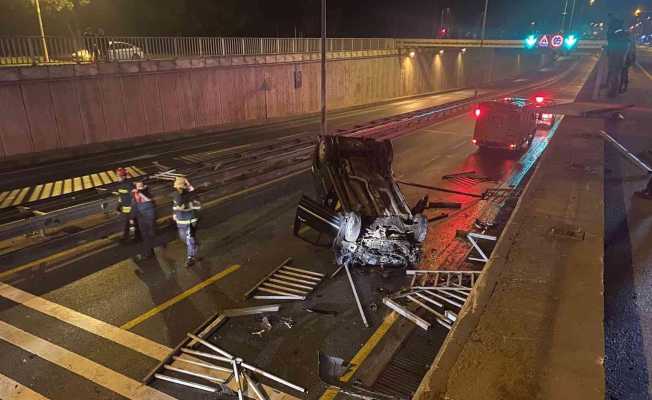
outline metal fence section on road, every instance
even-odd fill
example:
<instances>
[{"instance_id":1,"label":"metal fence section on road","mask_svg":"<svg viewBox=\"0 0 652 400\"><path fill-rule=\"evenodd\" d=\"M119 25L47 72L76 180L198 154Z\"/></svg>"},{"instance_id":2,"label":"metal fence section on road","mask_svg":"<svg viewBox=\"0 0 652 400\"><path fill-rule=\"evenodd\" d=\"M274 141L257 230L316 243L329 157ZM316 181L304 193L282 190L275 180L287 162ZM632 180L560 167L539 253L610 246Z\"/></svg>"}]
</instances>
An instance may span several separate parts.
<instances>
[{"instance_id":1,"label":"metal fence section on road","mask_svg":"<svg viewBox=\"0 0 652 400\"><path fill-rule=\"evenodd\" d=\"M0 36L0 65L29 65L47 63L55 64L60 63L106 61L107 62L146 59L172 59L184 57L262 55L305 53L316 53L320 51L320 38L314 38L195 37L143 36L106 36L84 35L79 37L49 36L43 38L39 36ZM389 38L333 38L327 40L327 51L332 52L340 51L391 50L396 48L396 40ZM50 59L46 61L45 47Z\"/></svg>"}]
</instances>

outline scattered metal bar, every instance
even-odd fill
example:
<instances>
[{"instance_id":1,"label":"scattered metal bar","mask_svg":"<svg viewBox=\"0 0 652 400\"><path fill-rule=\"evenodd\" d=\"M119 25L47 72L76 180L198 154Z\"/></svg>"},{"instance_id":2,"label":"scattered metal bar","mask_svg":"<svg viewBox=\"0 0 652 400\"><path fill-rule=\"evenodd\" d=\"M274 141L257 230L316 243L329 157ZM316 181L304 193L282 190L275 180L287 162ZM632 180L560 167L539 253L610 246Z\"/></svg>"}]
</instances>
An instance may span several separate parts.
<instances>
[{"instance_id":1,"label":"scattered metal bar","mask_svg":"<svg viewBox=\"0 0 652 400\"><path fill-rule=\"evenodd\" d=\"M268 400L268 398L264 393L261 386L245 371L243 371L243 376L244 376L247 383L247 386L252 388L253 391L258 399L259 400Z\"/></svg>"},{"instance_id":2,"label":"scattered metal bar","mask_svg":"<svg viewBox=\"0 0 652 400\"><path fill-rule=\"evenodd\" d=\"M439 318L445 318L445 316L419 300L412 296L407 296L408 299L414 303L428 311L434 315Z\"/></svg>"},{"instance_id":3,"label":"scattered metal bar","mask_svg":"<svg viewBox=\"0 0 652 400\"><path fill-rule=\"evenodd\" d=\"M180 379L166 375L158 373L154 374L155 378L173 383L198 389L213 393L217 392L221 389L209 386L185 380Z\"/></svg>"},{"instance_id":4,"label":"scattered metal bar","mask_svg":"<svg viewBox=\"0 0 652 400\"><path fill-rule=\"evenodd\" d=\"M434 292L430 291L426 291L427 293L444 301L450 304L460 308L464 305L459 303L458 303L446 297Z\"/></svg>"},{"instance_id":5,"label":"scattered metal bar","mask_svg":"<svg viewBox=\"0 0 652 400\"><path fill-rule=\"evenodd\" d=\"M425 320L408 310L404 307L387 297L383 297L383 304L384 304L402 316L410 320L423 329L426 330L430 329L431 324Z\"/></svg>"},{"instance_id":6,"label":"scattered metal bar","mask_svg":"<svg viewBox=\"0 0 652 400\"><path fill-rule=\"evenodd\" d=\"M250 364L241 361L240 366L250 371L263 376L269 379L277 382L281 384L303 393L307 391L304 387L299 386L288 381L275 375L260 369Z\"/></svg>"},{"instance_id":7,"label":"scattered metal bar","mask_svg":"<svg viewBox=\"0 0 652 400\"><path fill-rule=\"evenodd\" d=\"M231 369L204 362L196 361L190 359L184 358L178 356L174 356L173 359L180 362L194 365L209 369L211 369L224 372L231 372Z\"/></svg>"},{"instance_id":8,"label":"scattered metal bar","mask_svg":"<svg viewBox=\"0 0 652 400\"><path fill-rule=\"evenodd\" d=\"M323 279L325 275L320 273L296 267L292 267L288 265L292 261L292 257L287 259L258 282L244 294L246 299L252 296L257 299L292 300L305 300L306 296L313 292L316 287ZM272 297L256 294L256 292L268 293L276 296Z\"/></svg>"},{"instance_id":9,"label":"scattered metal bar","mask_svg":"<svg viewBox=\"0 0 652 400\"><path fill-rule=\"evenodd\" d=\"M240 373L238 369L238 360L234 359L232 362L233 374L237 388L238 398L239 400L243 400L242 386L241 384L240 377Z\"/></svg>"},{"instance_id":10,"label":"scattered metal bar","mask_svg":"<svg viewBox=\"0 0 652 400\"><path fill-rule=\"evenodd\" d=\"M480 247L476 239L495 241L498 239L494 236L485 235L472 232L467 233L467 238L471 244L473 248L477 251L480 256L479 258L470 256L468 258L469 260L474 261L486 262L490 259Z\"/></svg>"},{"instance_id":11,"label":"scattered metal bar","mask_svg":"<svg viewBox=\"0 0 652 400\"><path fill-rule=\"evenodd\" d=\"M365 327L369 327L369 325L363 308L361 303L353 280L349 269L348 264L344 264L344 268L347 274L350 285L357 305L361 318Z\"/></svg>"},{"instance_id":12,"label":"scattered metal bar","mask_svg":"<svg viewBox=\"0 0 652 400\"><path fill-rule=\"evenodd\" d=\"M180 368L175 367L166 364L163 368L167 370L187 375L200 378L216 383L223 383L226 381L224 380L196 372L187 370Z\"/></svg>"},{"instance_id":13,"label":"scattered metal bar","mask_svg":"<svg viewBox=\"0 0 652 400\"><path fill-rule=\"evenodd\" d=\"M397 183L405 185L419 188L448 193L456 194L476 198L480 198L484 197L480 194L465 192L448 189L432 186L402 181L397 181Z\"/></svg>"},{"instance_id":14,"label":"scattered metal bar","mask_svg":"<svg viewBox=\"0 0 652 400\"><path fill-rule=\"evenodd\" d=\"M618 151L632 162L636 166L648 174L652 174L652 169L645 163L638 158L628 150L604 130L600 130L600 134L604 139L615 147Z\"/></svg>"},{"instance_id":15,"label":"scattered metal bar","mask_svg":"<svg viewBox=\"0 0 652 400\"><path fill-rule=\"evenodd\" d=\"M443 308L443 304L436 301L426 296L419 292L414 292L413 294L434 305ZM409 294L407 297L409 298Z\"/></svg>"},{"instance_id":16,"label":"scattered metal bar","mask_svg":"<svg viewBox=\"0 0 652 400\"><path fill-rule=\"evenodd\" d=\"M227 317L233 317L251 315L264 313L271 312L278 312L280 309L280 305L276 304L271 305L267 305L254 307L238 308L225 310L221 313Z\"/></svg>"},{"instance_id":17,"label":"scattered metal bar","mask_svg":"<svg viewBox=\"0 0 652 400\"><path fill-rule=\"evenodd\" d=\"M223 362L230 363L232 359L230 358L225 357L199 351L183 347L181 351L186 354L194 355L207 358L212 359Z\"/></svg>"},{"instance_id":18,"label":"scattered metal bar","mask_svg":"<svg viewBox=\"0 0 652 400\"><path fill-rule=\"evenodd\" d=\"M234 358L234 356L227 352L221 349L217 346L205 340L200 338L193 334L189 333L188 332L187 336L197 341L208 348L227 358L232 359Z\"/></svg>"}]
</instances>

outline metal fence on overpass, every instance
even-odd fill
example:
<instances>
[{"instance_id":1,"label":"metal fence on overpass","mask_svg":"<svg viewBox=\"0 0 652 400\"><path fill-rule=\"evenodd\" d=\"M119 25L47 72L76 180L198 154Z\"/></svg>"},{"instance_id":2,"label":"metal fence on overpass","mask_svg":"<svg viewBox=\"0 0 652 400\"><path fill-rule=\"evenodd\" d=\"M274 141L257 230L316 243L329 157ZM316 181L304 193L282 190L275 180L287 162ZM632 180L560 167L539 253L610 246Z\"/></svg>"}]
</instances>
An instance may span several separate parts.
<instances>
[{"instance_id":1,"label":"metal fence on overpass","mask_svg":"<svg viewBox=\"0 0 652 400\"><path fill-rule=\"evenodd\" d=\"M316 53L320 51L320 38L314 38L191 37L149 36L93 36L65 36L0 36L0 65L26 65L105 61L108 62L147 59L171 59L187 57L260 55L307 53ZM327 40L327 52L346 51L387 50L426 47L480 47L480 40L468 39L404 39L382 38L332 38ZM482 45L488 47L523 48L523 40L485 40ZM601 41L580 41L579 48L598 49L605 44Z\"/></svg>"}]
</instances>

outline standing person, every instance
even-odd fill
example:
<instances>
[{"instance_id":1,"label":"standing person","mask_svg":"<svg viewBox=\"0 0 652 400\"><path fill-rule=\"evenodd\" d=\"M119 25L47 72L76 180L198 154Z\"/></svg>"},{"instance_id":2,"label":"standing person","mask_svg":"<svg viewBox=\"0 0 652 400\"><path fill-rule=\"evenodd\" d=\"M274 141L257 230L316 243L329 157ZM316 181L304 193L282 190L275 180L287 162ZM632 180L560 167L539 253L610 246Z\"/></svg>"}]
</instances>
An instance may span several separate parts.
<instances>
[{"instance_id":1,"label":"standing person","mask_svg":"<svg viewBox=\"0 0 652 400\"><path fill-rule=\"evenodd\" d=\"M118 196L118 204L117 211L120 213L120 217L123 221L123 233L121 241L127 243L130 239L131 227L135 225L135 211L132 205L132 192L134 188L133 183L127 180L129 176L127 170L121 167L116 170L116 174L119 182L116 191L112 193ZM134 240L138 238L138 229L136 228Z\"/></svg>"},{"instance_id":2,"label":"standing person","mask_svg":"<svg viewBox=\"0 0 652 400\"><path fill-rule=\"evenodd\" d=\"M151 194L148 187L141 181L135 183L132 192L132 197L135 216L143 243L142 245L143 249L140 255L143 260L154 256L153 250L156 233L156 214L155 205Z\"/></svg>"},{"instance_id":3,"label":"standing person","mask_svg":"<svg viewBox=\"0 0 652 400\"><path fill-rule=\"evenodd\" d=\"M191 198L194 189L187 179L182 177L176 177L174 184L175 193L173 199L173 218L176 223L180 240L186 245L187 251L187 256L185 266L189 267L195 264L197 257L198 249L198 245L196 237L196 232L198 220L197 215L197 211L201 208L199 202Z\"/></svg>"},{"instance_id":4,"label":"standing person","mask_svg":"<svg viewBox=\"0 0 652 400\"><path fill-rule=\"evenodd\" d=\"M608 97L615 97L621 88L621 80L623 73L625 58L629 44L628 33L623 29L623 20L615 20L610 24L612 32L608 32L607 56L608 60L608 73L607 77L608 93Z\"/></svg>"},{"instance_id":5,"label":"standing person","mask_svg":"<svg viewBox=\"0 0 652 400\"><path fill-rule=\"evenodd\" d=\"M619 92L624 93L627 91L629 82L629 68L636 63L636 46L635 41L632 34L628 34L626 52L624 58L623 68L621 74L621 83Z\"/></svg>"}]
</instances>

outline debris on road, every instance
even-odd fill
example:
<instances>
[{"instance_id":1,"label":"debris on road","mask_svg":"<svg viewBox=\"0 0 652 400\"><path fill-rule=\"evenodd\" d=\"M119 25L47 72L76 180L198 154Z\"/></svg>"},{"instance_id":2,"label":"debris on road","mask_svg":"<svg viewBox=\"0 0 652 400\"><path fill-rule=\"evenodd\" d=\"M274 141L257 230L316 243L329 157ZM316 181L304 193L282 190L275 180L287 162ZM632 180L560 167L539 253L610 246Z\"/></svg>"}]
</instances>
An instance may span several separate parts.
<instances>
[{"instance_id":1,"label":"debris on road","mask_svg":"<svg viewBox=\"0 0 652 400\"><path fill-rule=\"evenodd\" d=\"M270 300L305 300L308 295L312 293L325 276L324 274L300 268L289 266L293 258L287 258L286 260L244 294L246 299L253 295L253 299ZM262 294L254 294L259 292Z\"/></svg>"},{"instance_id":2,"label":"debris on road","mask_svg":"<svg viewBox=\"0 0 652 400\"><path fill-rule=\"evenodd\" d=\"M430 202L429 201L427 209L441 208L456 209L460 209L462 205L461 203L457 202Z\"/></svg>"},{"instance_id":3,"label":"debris on road","mask_svg":"<svg viewBox=\"0 0 652 400\"><path fill-rule=\"evenodd\" d=\"M251 307L241 308L225 310L221 313L227 317L231 317L244 316L264 313L273 312L278 312L281 306L277 304L272 304L274 305L270 305Z\"/></svg>"},{"instance_id":4,"label":"debris on road","mask_svg":"<svg viewBox=\"0 0 652 400\"><path fill-rule=\"evenodd\" d=\"M438 221L449 217L449 214L445 213L440 213L440 214L433 217L428 218L428 223L430 223Z\"/></svg>"},{"instance_id":5,"label":"debris on road","mask_svg":"<svg viewBox=\"0 0 652 400\"><path fill-rule=\"evenodd\" d=\"M477 175L475 171L468 171L464 172L446 175L443 176L442 179L448 181L456 183L461 185L470 186L485 182L495 182L495 179L485 176Z\"/></svg>"},{"instance_id":6,"label":"debris on road","mask_svg":"<svg viewBox=\"0 0 652 400\"><path fill-rule=\"evenodd\" d=\"M383 299L383 303L403 317L408 319L424 330L430 330L431 324L426 318L419 315L425 312L434 317L437 323L449 330L457 319L457 314L467 300L480 272L474 271L408 270L405 274L414 276L409 287Z\"/></svg>"},{"instance_id":7,"label":"debris on road","mask_svg":"<svg viewBox=\"0 0 652 400\"><path fill-rule=\"evenodd\" d=\"M311 307L313 308L304 308L305 311L312 313L320 314L324 315L337 316L339 312L331 310L327 310Z\"/></svg>"}]
</instances>

